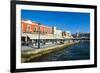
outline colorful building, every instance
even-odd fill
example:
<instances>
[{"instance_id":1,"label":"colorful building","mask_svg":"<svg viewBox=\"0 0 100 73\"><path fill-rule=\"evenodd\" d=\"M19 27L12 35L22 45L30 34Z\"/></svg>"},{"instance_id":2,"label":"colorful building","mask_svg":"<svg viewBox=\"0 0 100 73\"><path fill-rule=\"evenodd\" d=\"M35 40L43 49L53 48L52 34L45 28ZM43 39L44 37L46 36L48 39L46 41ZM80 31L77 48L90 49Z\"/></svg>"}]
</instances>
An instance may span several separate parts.
<instances>
[{"instance_id":1,"label":"colorful building","mask_svg":"<svg viewBox=\"0 0 100 73\"><path fill-rule=\"evenodd\" d=\"M26 32L31 33L41 32L39 33L43 34L53 34L52 27L45 26L41 24L29 21L23 21L21 22L22 26L22 32L24 33L28 33Z\"/></svg>"},{"instance_id":2,"label":"colorful building","mask_svg":"<svg viewBox=\"0 0 100 73\"><path fill-rule=\"evenodd\" d=\"M38 23L30 21L31 20L26 21L22 20L21 24L22 32L21 37L22 43L27 43L25 44L29 43L33 43L37 44L39 39L41 43L52 43L50 42L55 43L56 41L56 43L61 41L62 40L69 38L73 38L72 37L70 32L64 32L66 31L63 32L62 30L58 30L55 26L53 27L46 26L43 24Z\"/></svg>"}]
</instances>

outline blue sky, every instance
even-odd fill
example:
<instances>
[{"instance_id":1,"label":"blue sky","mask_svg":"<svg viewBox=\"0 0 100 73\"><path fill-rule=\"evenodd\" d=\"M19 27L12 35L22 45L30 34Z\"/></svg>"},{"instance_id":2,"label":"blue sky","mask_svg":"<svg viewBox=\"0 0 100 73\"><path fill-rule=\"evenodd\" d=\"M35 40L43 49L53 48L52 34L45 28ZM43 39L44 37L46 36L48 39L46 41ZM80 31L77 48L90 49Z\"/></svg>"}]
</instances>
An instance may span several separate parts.
<instances>
[{"instance_id":1,"label":"blue sky","mask_svg":"<svg viewBox=\"0 0 100 73\"><path fill-rule=\"evenodd\" d=\"M31 10L21 10L21 19L24 20L29 20L37 22L47 26L51 26L49 27L56 26L57 28L57 29L65 31L71 31L71 33L82 32L90 32L90 14L88 13L84 13L80 12L82 13L76 12L61 12L49 11L45 11Z\"/></svg>"}]
</instances>

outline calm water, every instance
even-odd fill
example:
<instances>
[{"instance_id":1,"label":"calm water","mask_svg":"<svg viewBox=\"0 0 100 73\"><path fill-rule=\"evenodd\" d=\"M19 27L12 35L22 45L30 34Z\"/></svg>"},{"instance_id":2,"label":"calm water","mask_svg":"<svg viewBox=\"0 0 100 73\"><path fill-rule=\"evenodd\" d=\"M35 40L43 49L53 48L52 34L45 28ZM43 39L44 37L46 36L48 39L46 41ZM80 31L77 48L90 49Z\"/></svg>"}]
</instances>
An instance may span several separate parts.
<instances>
[{"instance_id":1,"label":"calm water","mask_svg":"<svg viewBox=\"0 0 100 73\"><path fill-rule=\"evenodd\" d=\"M74 60L85 60L90 58L90 42L88 41L82 41L78 44L76 44L62 50L55 52L49 54L44 56L30 61L31 62L38 62L51 61L61 61Z\"/></svg>"}]
</instances>

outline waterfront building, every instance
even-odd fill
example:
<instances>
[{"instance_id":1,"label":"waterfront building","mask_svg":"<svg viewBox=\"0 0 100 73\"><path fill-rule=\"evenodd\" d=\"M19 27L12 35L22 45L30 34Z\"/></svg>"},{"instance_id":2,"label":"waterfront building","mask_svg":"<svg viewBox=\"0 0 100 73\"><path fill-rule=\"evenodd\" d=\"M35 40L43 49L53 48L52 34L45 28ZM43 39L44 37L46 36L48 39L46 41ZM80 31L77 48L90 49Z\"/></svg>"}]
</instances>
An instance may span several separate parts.
<instances>
[{"instance_id":1,"label":"waterfront building","mask_svg":"<svg viewBox=\"0 0 100 73\"><path fill-rule=\"evenodd\" d=\"M45 45L47 43L55 43L56 41L56 43L61 41L62 40L70 38L72 38L71 33L69 31L65 31L63 32L62 30L58 30L57 27L53 26L53 27L46 26L43 24L42 24L35 22L29 21L31 20L26 21L22 20L21 25L22 30L21 34L22 32L21 36L22 44L26 44L29 45L27 44L34 45L38 45L38 39L41 46L41 43L43 45L44 44Z\"/></svg>"},{"instance_id":2,"label":"waterfront building","mask_svg":"<svg viewBox=\"0 0 100 73\"><path fill-rule=\"evenodd\" d=\"M83 39L88 39L89 41L90 37L90 33L79 33L79 37Z\"/></svg>"},{"instance_id":3,"label":"waterfront building","mask_svg":"<svg viewBox=\"0 0 100 73\"><path fill-rule=\"evenodd\" d=\"M82 33L84 32L81 32L71 35L75 38L81 39L85 39L89 40L90 38L90 33L86 32Z\"/></svg>"},{"instance_id":4,"label":"waterfront building","mask_svg":"<svg viewBox=\"0 0 100 73\"><path fill-rule=\"evenodd\" d=\"M62 33L62 37L65 39L70 39L74 37L72 36L70 31L63 31Z\"/></svg>"}]
</instances>

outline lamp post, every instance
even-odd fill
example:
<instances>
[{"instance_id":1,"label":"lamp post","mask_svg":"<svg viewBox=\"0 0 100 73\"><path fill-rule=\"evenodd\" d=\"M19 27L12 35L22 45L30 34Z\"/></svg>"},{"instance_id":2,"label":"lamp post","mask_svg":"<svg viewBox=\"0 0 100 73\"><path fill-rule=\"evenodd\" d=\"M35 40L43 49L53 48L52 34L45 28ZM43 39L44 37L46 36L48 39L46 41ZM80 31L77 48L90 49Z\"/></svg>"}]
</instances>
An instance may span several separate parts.
<instances>
[{"instance_id":1,"label":"lamp post","mask_svg":"<svg viewBox=\"0 0 100 73\"><path fill-rule=\"evenodd\" d=\"M40 25L42 24L38 23L38 50L40 47Z\"/></svg>"}]
</instances>

